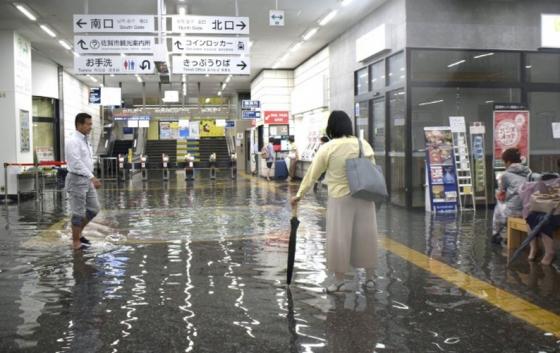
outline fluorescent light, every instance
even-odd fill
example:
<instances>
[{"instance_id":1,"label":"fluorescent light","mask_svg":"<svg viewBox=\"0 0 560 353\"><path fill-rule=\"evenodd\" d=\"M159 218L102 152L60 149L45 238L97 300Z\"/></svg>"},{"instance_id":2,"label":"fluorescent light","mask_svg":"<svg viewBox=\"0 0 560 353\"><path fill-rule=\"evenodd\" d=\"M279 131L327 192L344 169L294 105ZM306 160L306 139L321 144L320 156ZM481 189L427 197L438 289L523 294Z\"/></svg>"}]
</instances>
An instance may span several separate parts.
<instances>
[{"instance_id":1,"label":"fluorescent light","mask_svg":"<svg viewBox=\"0 0 560 353\"><path fill-rule=\"evenodd\" d=\"M47 25L45 24L41 24L40 27L43 31L47 33L50 37L54 38L56 37L56 33Z\"/></svg>"},{"instance_id":2,"label":"fluorescent light","mask_svg":"<svg viewBox=\"0 0 560 353\"><path fill-rule=\"evenodd\" d=\"M183 83L186 82L186 76L184 73L182 76L182 81Z\"/></svg>"},{"instance_id":3,"label":"fluorescent light","mask_svg":"<svg viewBox=\"0 0 560 353\"><path fill-rule=\"evenodd\" d=\"M222 92L224 89L225 91L225 89L227 85L226 83L223 83L221 87Z\"/></svg>"},{"instance_id":4,"label":"fluorescent light","mask_svg":"<svg viewBox=\"0 0 560 353\"><path fill-rule=\"evenodd\" d=\"M290 53L296 51L303 43L304 42L300 42L296 43L292 48L291 47L289 51Z\"/></svg>"},{"instance_id":5,"label":"fluorescent light","mask_svg":"<svg viewBox=\"0 0 560 353\"><path fill-rule=\"evenodd\" d=\"M29 19L32 21L36 21L37 19L37 18L33 12L27 6L27 5L19 3L14 3L14 6L21 12Z\"/></svg>"},{"instance_id":6,"label":"fluorescent light","mask_svg":"<svg viewBox=\"0 0 560 353\"><path fill-rule=\"evenodd\" d=\"M422 106L424 106L434 104L440 103L445 101L443 100L434 100L436 101L432 101L420 103L417 105Z\"/></svg>"},{"instance_id":7,"label":"fluorescent light","mask_svg":"<svg viewBox=\"0 0 560 353\"><path fill-rule=\"evenodd\" d=\"M209 74L206 74L205 77L209 77Z\"/></svg>"},{"instance_id":8,"label":"fluorescent light","mask_svg":"<svg viewBox=\"0 0 560 353\"><path fill-rule=\"evenodd\" d=\"M346 6L350 4L352 0L342 0L341 2L341 6L345 7Z\"/></svg>"},{"instance_id":9,"label":"fluorescent light","mask_svg":"<svg viewBox=\"0 0 560 353\"><path fill-rule=\"evenodd\" d=\"M253 46L254 42L253 41L249 41L249 48L251 48Z\"/></svg>"},{"instance_id":10,"label":"fluorescent light","mask_svg":"<svg viewBox=\"0 0 560 353\"><path fill-rule=\"evenodd\" d=\"M80 57L80 54L74 51L71 51L74 56L76 57Z\"/></svg>"},{"instance_id":11,"label":"fluorescent light","mask_svg":"<svg viewBox=\"0 0 560 353\"><path fill-rule=\"evenodd\" d=\"M216 94L219 96L223 95L222 94L222 91L220 91Z\"/></svg>"},{"instance_id":12,"label":"fluorescent light","mask_svg":"<svg viewBox=\"0 0 560 353\"><path fill-rule=\"evenodd\" d=\"M121 52L120 55L121 57L125 57L126 55L125 54Z\"/></svg>"},{"instance_id":13,"label":"fluorescent light","mask_svg":"<svg viewBox=\"0 0 560 353\"><path fill-rule=\"evenodd\" d=\"M63 40L59 40L59 44L65 48L65 49L70 50L72 49L70 45L65 41Z\"/></svg>"},{"instance_id":14,"label":"fluorescent light","mask_svg":"<svg viewBox=\"0 0 560 353\"><path fill-rule=\"evenodd\" d=\"M137 74L135 75L136 77L138 82L142 83L143 81L141 77Z\"/></svg>"},{"instance_id":15,"label":"fluorescent light","mask_svg":"<svg viewBox=\"0 0 560 353\"><path fill-rule=\"evenodd\" d=\"M232 77L233 76L229 75L228 76L225 81L227 83L229 83Z\"/></svg>"},{"instance_id":16,"label":"fluorescent light","mask_svg":"<svg viewBox=\"0 0 560 353\"><path fill-rule=\"evenodd\" d=\"M182 87L182 92L183 96L186 96L187 94L187 87L186 82L183 82Z\"/></svg>"},{"instance_id":17,"label":"fluorescent light","mask_svg":"<svg viewBox=\"0 0 560 353\"><path fill-rule=\"evenodd\" d=\"M494 100L489 100L485 102L487 104L494 103Z\"/></svg>"},{"instance_id":18,"label":"fluorescent light","mask_svg":"<svg viewBox=\"0 0 560 353\"><path fill-rule=\"evenodd\" d=\"M110 74L110 77L115 77L115 75L114 74Z\"/></svg>"},{"instance_id":19,"label":"fluorescent light","mask_svg":"<svg viewBox=\"0 0 560 353\"><path fill-rule=\"evenodd\" d=\"M531 69L532 67L532 65L526 65L525 68L527 69Z\"/></svg>"},{"instance_id":20,"label":"fluorescent light","mask_svg":"<svg viewBox=\"0 0 560 353\"><path fill-rule=\"evenodd\" d=\"M472 57L475 59L477 59L489 56L493 56L495 54L492 52L488 53L479 55Z\"/></svg>"},{"instance_id":21,"label":"fluorescent light","mask_svg":"<svg viewBox=\"0 0 560 353\"><path fill-rule=\"evenodd\" d=\"M317 27L310 29L309 31L304 34L302 38L304 41L308 40L312 37L317 33L318 29Z\"/></svg>"},{"instance_id":22,"label":"fluorescent light","mask_svg":"<svg viewBox=\"0 0 560 353\"><path fill-rule=\"evenodd\" d=\"M85 76L87 77L92 81L97 83L98 81L97 79L92 76L88 74L88 75Z\"/></svg>"},{"instance_id":23,"label":"fluorescent light","mask_svg":"<svg viewBox=\"0 0 560 353\"><path fill-rule=\"evenodd\" d=\"M321 26L325 26L329 22L335 17L338 11L337 9L330 11L327 15L320 20L318 24Z\"/></svg>"},{"instance_id":24,"label":"fluorescent light","mask_svg":"<svg viewBox=\"0 0 560 353\"><path fill-rule=\"evenodd\" d=\"M184 6L178 6L178 14L182 16L186 15L186 7Z\"/></svg>"},{"instance_id":25,"label":"fluorescent light","mask_svg":"<svg viewBox=\"0 0 560 353\"><path fill-rule=\"evenodd\" d=\"M461 60L459 61L448 65L448 68L450 68L461 64L466 62L466 60Z\"/></svg>"},{"instance_id":26,"label":"fluorescent light","mask_svg":"<svg viewBox=\"0 0 560 353\"><path fill-rule=\"evenodd\" d=\"M210 103L210 99L208 96L205 100L205 103Z\"/></svg>"}]
</instances>

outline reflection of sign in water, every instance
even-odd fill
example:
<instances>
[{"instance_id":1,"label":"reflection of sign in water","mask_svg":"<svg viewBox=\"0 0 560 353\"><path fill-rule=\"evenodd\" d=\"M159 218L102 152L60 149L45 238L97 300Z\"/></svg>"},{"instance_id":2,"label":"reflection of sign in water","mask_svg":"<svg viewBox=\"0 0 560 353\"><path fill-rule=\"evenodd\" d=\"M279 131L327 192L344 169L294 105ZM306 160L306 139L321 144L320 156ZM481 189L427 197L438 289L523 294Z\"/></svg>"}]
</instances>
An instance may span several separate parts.
<instances>
[{"instance_id":1,"label":"reflection of sign in water","mask_svg":"<svg viewBox=\"0 0 560 353\"><path fill-rule=\"evenodd\" d=\"M19 115L20 119L20 152L30 152L30 132L29 111L21 110Z\"/></svg>"},{"instance_id":2,"label":"reflection of sign in water","mask_svg":"<svg viewBox=\"0 0 560 353\"><path fill-rule=\"evenodd\" d=\"M518 148L524 161L528 161L529 135L529 111L494 111L494 168L503 168L503 162L501 159L502 152L510 148Z\"/></svg>"}]
</instances>

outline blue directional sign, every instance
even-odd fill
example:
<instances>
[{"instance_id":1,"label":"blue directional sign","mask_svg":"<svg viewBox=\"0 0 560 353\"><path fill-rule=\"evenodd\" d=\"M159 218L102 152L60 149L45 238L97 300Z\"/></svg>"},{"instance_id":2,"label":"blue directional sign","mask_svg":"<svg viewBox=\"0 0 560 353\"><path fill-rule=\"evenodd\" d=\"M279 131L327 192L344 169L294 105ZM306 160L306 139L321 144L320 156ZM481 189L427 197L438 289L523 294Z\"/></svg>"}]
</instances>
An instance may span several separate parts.
<instances>
[{"instance_id":1,"label":"blue directional sign","mask_svg":"<svg viewBox=\"0 0 560 353\"><path fill-rule=\"evenodd\" d=\"M254 109L260 109L260 101L258 100L242 100L242 109L249 109L247 110Z\"/></svg>"},{"instance_id":2,"label":"blue directional sign","mask_svg":"<svg viewBox=\"0 0 560 353\"><path fill-rule=\"evenodd\" d=\"M242 110L242 119L260 119L261 117L261 113L260 111L256 111Z\"/></svg>"}]
</instances>

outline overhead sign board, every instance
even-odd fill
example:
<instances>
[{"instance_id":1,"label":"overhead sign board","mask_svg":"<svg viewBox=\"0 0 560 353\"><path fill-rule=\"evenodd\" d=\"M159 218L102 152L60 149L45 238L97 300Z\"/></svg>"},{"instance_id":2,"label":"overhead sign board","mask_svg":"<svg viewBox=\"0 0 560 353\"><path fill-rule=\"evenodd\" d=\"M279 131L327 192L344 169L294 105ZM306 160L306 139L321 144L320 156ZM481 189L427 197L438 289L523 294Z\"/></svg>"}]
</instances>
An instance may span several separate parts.
<instances>
[{"instance_id":1,"label":"overhead sign board","mask_svg":"<svg viewBox=\"0 0 560 353\"><path fill-rule=\"evenodd\" d=\"M138 33L155 32L154 19L154 15L94 15L78 14L74 16L73 27L75 33L98 33L102 32L111 33L125 32L134 33Z\"/></svg>"},{"instance_id":2,"label":"overhead sign board","mask_svg":"<svg viewBox=\"0 0 560 353\"><path fill-rule=\"evenodd\" d=\"M84 54L109 53L154 53L154 37L144 36L74 36L74 49L77 53Z\"/></svg>"},{"instance_id":3,"label":"overhead sign board","mask_svg":"<svg viewBox=\"0 0 560 353\"><path fill-rule=\"evenodd\" d=\"M260 107L260 101L258 100L242 100L242 109L259 109Z\"/></svg>"},{"instance_id":4,"label":"overhead sign board","mask_svg":"<svg viewBox=\"0 0 560 353\"><path fill-rule=\"evenodd\" d=\"M541 47L546 48L560 48L560 14L541 14Z\"/></svg>"},{"instance_id":5,"label":"overhead sign board","mask_svg":"<svg viewBox=\"0 0 560 353\"><path fill-rule=\"evenodd\" d=\"M256 111L242 110L242 119L260 119L261 117L261 113L260 111Z\"/></svg>"},{"instance_id":6,"label":"overhead sign board","mask_svg":"<svg viewBox=\"0 0 560 353\"><path fill-rule=\"evenodd\" d=\"M152 74L154 71L154 66L153 57L149 56L129 56L123 57L119 55L96 55L94 56L82 56L74 58L74 69L76 74Z\"/></svg>"},{"instance_id":7,"label":"overhead sign board","mask_svg":"<svg viewBox=\"0 0 560 353\"><path fill-rule=\"evenodd\" d=\"M285 14L284 10L270 10L269 13L269 25L272 26L284 26L285 22Z\"/></svg>"},{"instance_id":8,"label":"overhead sign board","mask_svg":"<svg viewBox=\"0 0 560 353\"><path fill-rule=\"evenodd\" d=\"M289 111L265 111L264 114L264 122L265 124L274 125L288 125L289 123Z\"/></svg>"},{"instance_id":9,"label":"overhead sign board","mask_svg":"<svg viewBox=\"0 0 560 353\"><path fill-rule=\"evenodd\" d=\"M172 61L172 73L175 74L242 74L250 75L250 59L246 58L227 56L173 56Z\"/></svg>"},{"instance_id":10,"label":"overhead sign board","mask_svg":"<svg viewBox=\"0 0 560 353\"><path fill-rule=\"evenodd\" d=\"M174 16L171 16L171 33L185 33L208 34L249 34L249 17L235 17L213 16L205 16L178 15Z\"/></svg>"},{"instance_id":11,"label":"overhead sign board","mask_svg":"<svg viewBox=\"0 0 560 353\"><path fill-rule=\"evenodd\" d=\"M188 36L186 37L171 37L172 53L185 54L249 54L249 37L222 37L200 36Z\"/></svg>"}]
</instances>

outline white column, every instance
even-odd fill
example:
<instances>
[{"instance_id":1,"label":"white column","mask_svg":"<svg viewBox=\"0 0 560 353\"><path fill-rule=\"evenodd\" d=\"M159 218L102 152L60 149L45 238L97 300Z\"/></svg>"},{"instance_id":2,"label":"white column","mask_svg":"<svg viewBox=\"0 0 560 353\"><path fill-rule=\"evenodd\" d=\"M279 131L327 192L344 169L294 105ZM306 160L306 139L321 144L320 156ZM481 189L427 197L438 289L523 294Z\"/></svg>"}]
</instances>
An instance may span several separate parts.
<instances>
[{"instance_id":1,"label":"white column","mask_svg":"<svg viewBox=\"0 0 560 353\"><path fill-rule=\"evenodd\" d=\"M0 139L2 146L0 150L0 161L2 169L0 176L0 188L3 194L5 188L3 163L7 162L12 163L29 163L33 162L32 109L32 96L31 43L16 32L10 31L0 31ZM16 178L17 168L10 168L8 175L8 194L16 194Z\"/></svg>"}]
</instances>

